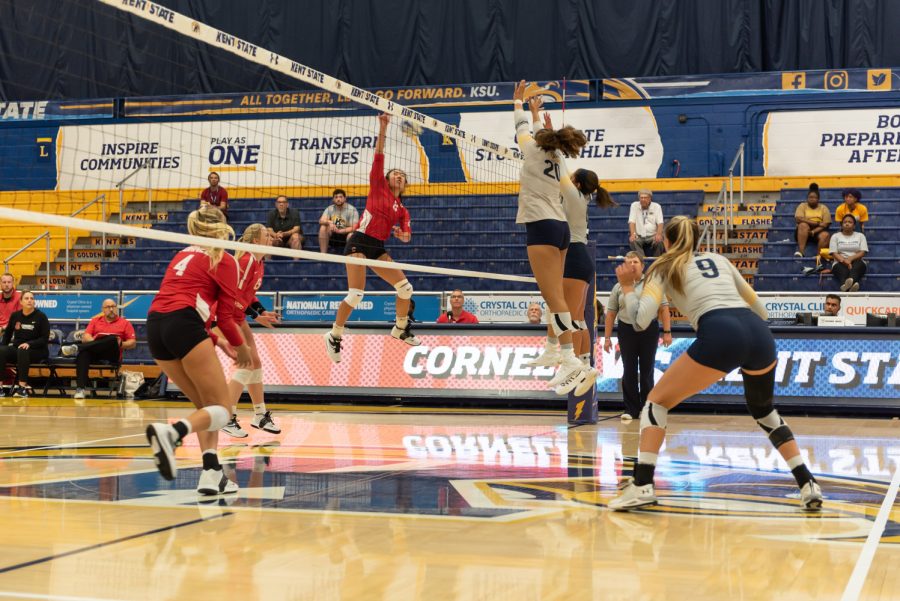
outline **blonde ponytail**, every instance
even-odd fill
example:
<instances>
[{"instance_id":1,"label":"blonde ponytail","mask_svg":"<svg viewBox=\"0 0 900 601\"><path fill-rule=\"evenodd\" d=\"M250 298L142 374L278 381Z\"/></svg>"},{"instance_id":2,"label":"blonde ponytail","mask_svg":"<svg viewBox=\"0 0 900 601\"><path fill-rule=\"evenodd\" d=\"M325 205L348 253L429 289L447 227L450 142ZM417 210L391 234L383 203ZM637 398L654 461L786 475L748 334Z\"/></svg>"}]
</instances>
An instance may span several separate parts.
<instances>
[{"instance_id":1,"label":"blonde ponytail","mask_svg":"<svg viewBox=\"0 0 900 601\"><path fill-rule=\"evenodd\" d=\"M248 226L247 227L238 241L254 245L260 236L260 234L266 232L266 226L260 223L255 223ZM237 250L235 253L235 258L239 260L247 251Z\"/></svg>"},{"instance_id":2,"label":"blonde ponytail","mask_svg":"<svg viewBox=\"0 0 900 601\"><path fill-rule=\"evenodd\" d=\"M662 280L664 285L670 287L678 293L683 295L684 275L685 267L691 259L699 243L699 225L692 219L685 216L676 216L667 223L664 229L664 234L669 244L669 249L651 265L647 272L648 279L655 275Z\"/></svg>"},{"instance_id":3,"label":"blonde ponytail","mask_svg":"<svg viewBox=\"0 0 900 601\"><path fill-rule=\"evenodd\" d=\"M229 239L234 237L234 231L227 223L225 216L219 209L211 205L207 205L190 213L187 220L188 233L192 235L216 239ZM210 271L215 270L225 251L221 248L206 248L205 251L210 258Z\"/></svg>"}]
</instances>

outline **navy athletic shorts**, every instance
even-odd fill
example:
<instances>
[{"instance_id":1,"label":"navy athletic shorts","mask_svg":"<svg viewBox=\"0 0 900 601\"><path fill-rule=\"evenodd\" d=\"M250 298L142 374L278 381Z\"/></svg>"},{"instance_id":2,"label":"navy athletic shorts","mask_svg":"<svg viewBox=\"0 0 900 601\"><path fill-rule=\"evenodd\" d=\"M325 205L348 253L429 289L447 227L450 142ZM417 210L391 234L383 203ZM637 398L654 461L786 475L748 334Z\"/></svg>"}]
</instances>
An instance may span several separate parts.
<instances>
[{"instance_id":1,"label":"navy athletic shorts","mask_svg":"<svg viewBox=\"0 0 900 601\"><path fill-rule=\"evenodd\" d=\"M377 260L387 253L383 241L363 233L357 231L349 235L345 246L344 255L348 255L356 253L362 253L368 259Z\"/></svg>"},{"instance_id":2,"label":"navy athletic shorts","mask_svg":"<svg viewBox=\"0 0 900 601\"><path fill-rule=\"evenodd\" d=\"M210 337L203 321L195 309L189 307L166 313L151 312L147 317L146 328L149 349L153 358L161 360L180 360L185 356L196 346Z\"/></svg>"},{"instance_id":3,"label":"navy athletic shorts","mask_svg":"<svg viewBox=\"0 0 900 601\"><path fill-rule=\"evenodd\" d=\"M594 280L595 272L594 264L588 251L586 244L582 243L571 243L569 247L565 258L564 273L564 278L574 279L590 283Z\"/></svg>"},{"instance_id":4,"label":"navy athletic shorts","mask_svg":"<svg viewBox=\"0 0 900 601\"><path fill-rule=\"evenodd\" d=\"M774 338L766 322L748 308L715 309L701 316L695 340L687 350L688 355L695 361L707 367L728 373L739 367L751 370L761 370L772 364L776 358L776 348Z\"/></svg>"},{"instance_id":5,"label":"navy athletic shorts","mask_svg":"<svg viewBox=\"0 0 900 601\"><path fill-rule=\"evenodd\" d=\"M570 232L568 222L548 219L526 223L526 237L528 246L537 245L546 245L553 246L561 250L568 249L570 242Z\"/></svg>"}]
</instances>

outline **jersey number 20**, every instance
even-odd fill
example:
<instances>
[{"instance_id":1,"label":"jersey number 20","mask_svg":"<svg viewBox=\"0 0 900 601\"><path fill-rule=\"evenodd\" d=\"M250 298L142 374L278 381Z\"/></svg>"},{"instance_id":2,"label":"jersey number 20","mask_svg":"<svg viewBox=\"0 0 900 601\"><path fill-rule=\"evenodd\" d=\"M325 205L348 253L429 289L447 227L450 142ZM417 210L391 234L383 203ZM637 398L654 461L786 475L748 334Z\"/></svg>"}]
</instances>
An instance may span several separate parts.
<instances>
[{"instance_id":1,"label":"jersey number 20","mask_svg":"<svg viewBox=\"0 0 900 601\"><path fill-rule=\"evenodd\" d=\"M705 258L696 260L695 263L702 276L706 278L715 278L719 276L719 271L712 259Z\"/></svg>"},{"instance_id":2,"label":"jersey number 20","mask_svg":"<svg viewBox=\"0 0 900 601\"><path fill-rule=\"evenodd\" d=\"M553 161L549 160L545 160L544 163L548 166L544 169L543 174L557 181L560 181L560 169L559 164Z\"/></svg>"}]
</instances>

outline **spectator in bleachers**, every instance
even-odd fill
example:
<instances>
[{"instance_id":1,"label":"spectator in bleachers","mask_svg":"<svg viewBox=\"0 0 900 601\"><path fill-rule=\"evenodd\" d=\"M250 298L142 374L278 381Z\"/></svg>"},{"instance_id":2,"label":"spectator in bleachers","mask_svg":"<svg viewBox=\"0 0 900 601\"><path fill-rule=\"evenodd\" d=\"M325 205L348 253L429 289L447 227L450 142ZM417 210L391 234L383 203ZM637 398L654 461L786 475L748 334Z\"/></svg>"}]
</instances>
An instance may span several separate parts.
<instances>
[{"instance_id":1,"label":"spectator in bleachers","mask_svg":"<svg viewBox=\"0 0 900 601\"><path fill-rule=\"evenodd\" d=\"M866 272L867 265L863 258L868 251L867 241L865 235L855 231L856 217L851 213L847 213L841 221L841 232L831 237L829 248L833 261L832 272L835 278L840 284L840 290L854 292L859 291L860 283Z\"/></svg>"},{"instance_id":2,"label":"spectator in bleachers","mask_svg":"<svg viewBox=\"0 0 900 601\"><path fill-rule=\"evenodd\" d=\"M270 211L267 217L267 228L273 239L272 246L281 247L289 247L295 250L301 249L304 239L299 212L289 207L287 196L279 195L276 199L275 208Z\"/></svg>"},{"instance_id":3,"label":"spectator in bleachers","mask_svg":"<svg viewBox=\"0 0 900 601\"><path fill-rule=\"evenodd\" d=\"M220 209L224 215L228 220L228 194L225 188L219 186L220 178L218 172L210 172L208 178L209 186L201 192L200 199L200 206L212 205Z\"/></svg>"},{"instance_id":4,"label":"spectator in bleachers","mask_svg":"<svg viewBox=\"0 0 900 601\"><path fill-rule=\"evenodd\" d=\"M865 230L865 224L869 218L867 209L864 205L860 203L861 197L860 191L856 189L845 189L842 193L845 202L838 206L835 212L835 220L840 223L845 215L849 214L853 214L857 221L861 233Z\"/></svg>"},{"instance_id":5,"label":"spectator in bleachers","mask_svg":"<svg viewBox=\"0 0 900 601\"><path fill-rule=\"evenodd\" d=\"M826 206L820 203L820 197L819 186L813 182L809 187L806 203L801 203L794 212L797 225L796 234L796 239L798 243L798 250L793 254L797 257L803 258L807 244L810 239L815 240L818 249L829 248L829 235L828 228L831 222L830 212Z\"/></svg>"},{"instance_id":6,"label":"spectator in bleachers","mask_svg":"<svg viewBox=\"0 0 900 601\"><path fill-rule=\"evenodd\" d=\"M632 203L628 218L630 248L634 251L640 253L642 257L651 256L658 256L663 253L662 238L664 219L661 205L652 201L652 191L648 189L643 189L638 192L639 200Z\"/></svg>"},{"instance_id":7,"label":"spectator in bleachers","mask_svg":"<svg viewBox=\"0 0 900 601\"><path fill-rule=\"evenodd\" d=\"M13 313L0 341L0 373L4 370L7 362L14 358L17 364L16 385L12 391L12 396L23 398L33 396L33 391L28 384L28 374L31 364L47 360L50 329L47 315L35 308L35 297L31 291L24 291L21 296L21 309ZM6 395L0 386L0 396Z\"/></svg>"},{"instance_id":8,"label":"spectator in bleachers","mask_svg":"<svg viewBox=\"0 0 900 601\"><path fill-rule=\"evenodd\" d=\"M828 294L825 299L824 306L824 315L834 317L839 316L841 308L841 297L835 294Z\"/></svg>"},{"instance_id":9,"label":"spectator in bleachers","mask_svg":"<svg viewBox=\"0 0 900 601\"><path fill-rule=\"evenodd\" d=\"M346 192L342 189L335 189L332 193L332 204L325 209L319 220L320 227L318 236L320 252L327 253L330 248L336 249L342 254L346 243L347 237L353 230L360 218L357 209L346 202L347 198Z\"/></svg>"},{"instance_id":10,"label":"spectator in bleachers","mask_svg":"<svg viewBox=\"0 0 900 601\"><path fill-rule=\"evenodd\" d=\"M463 309L465 299L461 290L457 289L451 292L450 299L450 309L438 317L437 323L452 323L475 324L479 323L477 317L473 314Z\"/></svg>"},{"instance_id":11,"label":"spectator in bleachers","mask_svg":"<svg viewBox=\"0 0 900 601\"><path fill-rule=\"evenodd\" d=\"M14 276L9 273L4 273L0 278L0 333L5 329L9 321L11 314L17 311L21 308L21 293L16 290Z\"/></svg>"},{"instance_id":12,"label":"spectator in bleachers","mask_svg":"<svg viewBox=\"0 0 900 601\"><path fill-rule=\"evenodd\" d=\"M92 319L83 334L80 345L66 345L61 348L62 354L66 356L76 355L76 389L73 399L83 401L88 381L89 366L100 361L107 361L111 363L120 363L123 351L135 348L137 343L134 328L128 320L118 315L118 309L116 301L110 297L103 301L101 314Z\"/></svg>"},{"instance_id":13,"label":"spectator in bleachers","mask_svg":"<svg viewBox=\"0 0 900 601\"><path fill-rule=\"evenodd\" d=\"M536 302L533 302L528 305L526 315L528 323L533 325L537 325L542 323L542 309L540 304Z\"/></svg>"}]
</instances>

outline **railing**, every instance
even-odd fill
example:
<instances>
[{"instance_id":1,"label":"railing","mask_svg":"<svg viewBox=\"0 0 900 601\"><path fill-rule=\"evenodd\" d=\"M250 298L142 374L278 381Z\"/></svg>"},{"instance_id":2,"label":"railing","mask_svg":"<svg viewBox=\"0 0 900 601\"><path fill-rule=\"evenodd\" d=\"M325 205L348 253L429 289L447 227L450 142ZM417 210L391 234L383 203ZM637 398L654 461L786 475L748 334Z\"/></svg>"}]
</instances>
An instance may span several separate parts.
<instances>
[{"instance_id":1,"label":"railing","mask_svg":"<svg viewBox=\"0 0 900 601\"><path fill-rule=\"evenodd\" d=\"M43 238L46 238L46 260L45 265L46 269L45 290L49 290L50 282L51 249L50 240L51 236L49 231L44 232L3 260L5 272L9 272L9 262L17 256L29 248Z\"/></svg>"},{"instance_id":2,"label":"railing","mask_svg":"<svg viewBox=\"0 0 900 601\"><path fill-rule=\"evenodd\" d=\"M745 145L742 141L729 168L728 176L729 190L729 201L728 205L729 215L727 221L729 231L733 225L734 201L734 171L739 162L740 167L739 176L739 210L745 210L743 194L744 190L745 149Z\"/></svg>"},{"instance_id":3,"label":"railing","mask_svg":"<svg viewBox=\"0 0 900 601\"><path fill-rule=\"evenodd\" d=\"M99 201L101 204L102 221L106 222L108 216L107 211L106 198L106 194L102 194L97 197L80 208L71 214L70 217L76 216ZM66 244L65 249L65 272L67 285L70 274L70 228L66 226L65 231ZM101 245L102 251L106 252L106 232L101 232Z\"/></svg>"},{"instance_id":4,"label":"railing","mask_svg":"<svg viewBox=\"0 0 900 601\"><path fill-rule=\"evenodd\" d=\"M726 200L727 202L726 183L723 182L718 194L717 198L714 204L711 226L707 225L704 229L701 235L701 244L706 243L707 252L719 252L718 232L720 223L720 217L725 240L722 244L723 248L727 243L728 234L727 211Z\"/></svg>"},{"instance_id":5,"label":"railing","mask_svg":"<svg viewBox=\"0 0 900 601\"><path fill-rule=\"evenodd\" d=\"M123 223L124 193L123 187L126 182L146 167L142 165L126 176L114 186L118 189L119 203L119 223ZM150 176L151 176L152 170L148 169L147 184L147 207L148 215L152 210L152 188Z\"/></svg>"}]
</instances>

